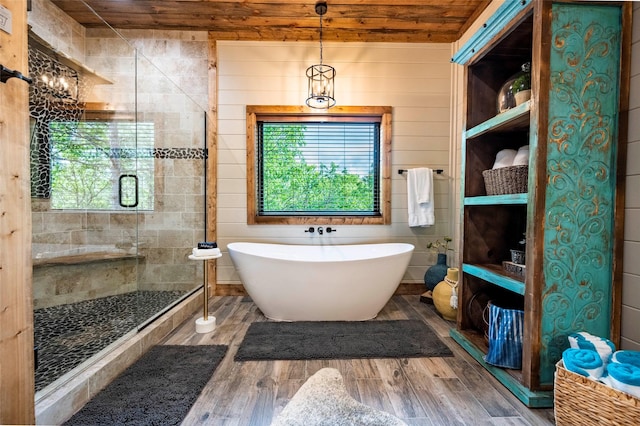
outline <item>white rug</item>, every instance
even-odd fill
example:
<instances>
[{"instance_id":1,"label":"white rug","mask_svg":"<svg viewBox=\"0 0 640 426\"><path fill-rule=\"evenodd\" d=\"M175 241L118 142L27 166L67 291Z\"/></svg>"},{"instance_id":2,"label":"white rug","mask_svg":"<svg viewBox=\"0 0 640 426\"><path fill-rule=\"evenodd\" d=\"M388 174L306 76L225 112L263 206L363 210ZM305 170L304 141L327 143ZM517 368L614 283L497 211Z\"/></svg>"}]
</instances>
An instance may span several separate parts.
<instances>
[{"instance_id":1,"label":"white rug","mask_svg":"<svg viewBox=\"0 0 640 426\"><path fill-rule=\"evenodd\" d=\"M348 394L341 375L338 370L331 368L323 368L310 377L301 387L276 419L272 422L270 426L345 426L349 425L368 426L408 426L403 421L388 413L373 408L357 401Z\"/></svg>"}]
</instances>

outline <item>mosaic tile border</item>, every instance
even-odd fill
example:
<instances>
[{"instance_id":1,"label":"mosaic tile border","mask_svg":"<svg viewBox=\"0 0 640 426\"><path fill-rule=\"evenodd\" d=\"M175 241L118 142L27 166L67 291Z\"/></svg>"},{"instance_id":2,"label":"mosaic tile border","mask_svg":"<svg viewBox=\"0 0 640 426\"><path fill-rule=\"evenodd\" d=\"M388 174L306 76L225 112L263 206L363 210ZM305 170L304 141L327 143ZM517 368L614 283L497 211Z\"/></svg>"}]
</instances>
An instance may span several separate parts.
<instances>
[{"instance_id":1,"label":"mosaic tile border","mask_svg":"<svg viewBox=\"0 0 640 426\"><path fill-rule=\"evenodd\" d=\"M153 154L154 158L161 159L206 159L207 155L207 150L203 148L155 148Z\"/></svg>"},{"instance_id":2,"label":"mosaic tile border","mask_svg":"<svg viewBox=\"0 0 640 426\"><path fill-rule=\"evenodd\" d=\"M140 149L126 148L110 148L108 155L109 158L144 158L167 159L206 159L206 149L200 148L155 148L151 149L145 148Z\"/></svg>"}]
</instances>

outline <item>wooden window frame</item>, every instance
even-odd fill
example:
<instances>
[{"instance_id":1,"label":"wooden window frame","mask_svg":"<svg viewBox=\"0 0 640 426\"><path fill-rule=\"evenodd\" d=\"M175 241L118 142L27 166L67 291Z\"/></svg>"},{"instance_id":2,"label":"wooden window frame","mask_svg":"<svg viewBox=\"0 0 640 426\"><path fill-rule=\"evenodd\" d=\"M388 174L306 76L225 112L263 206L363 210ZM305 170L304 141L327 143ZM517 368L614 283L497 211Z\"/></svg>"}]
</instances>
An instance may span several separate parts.
<instances>
[{"instance_id":1,"label":"wooden window frame","mask_svg":"<svg viewBox=\"0 0 640 426\"><path fill-rule=\"evenodd\" d=\"M317 110L301 106L271 106L250 105L246 106L246 132L247 144L246 148L247 172L247 224L314 224L337 225L345 224L352 225L387 225L391 224L391 162L392 108L388 106L350 106L334 107L329 110ZM341 117L350 116L357 119L361 118L372 117L380 121L380 216L351 216L347 215L319 216L311 215L297 216L260 216L257 207L258 203L257 180L256 129L258 117L284 115L291 117L300 116L306 119L313 117L315 121L331 121L331 117Z\"/></svg>"}]
</instances>

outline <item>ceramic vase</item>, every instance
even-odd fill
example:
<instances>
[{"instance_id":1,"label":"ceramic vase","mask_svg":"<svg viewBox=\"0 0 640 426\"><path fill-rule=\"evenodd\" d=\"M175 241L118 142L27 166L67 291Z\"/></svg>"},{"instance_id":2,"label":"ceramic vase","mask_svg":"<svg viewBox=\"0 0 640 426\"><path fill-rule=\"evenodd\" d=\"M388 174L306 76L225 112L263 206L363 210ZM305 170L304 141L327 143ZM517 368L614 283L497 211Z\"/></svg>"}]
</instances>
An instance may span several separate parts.
<instances>
[{"instance_id":1,"label":"ceramic vase","mask_svg":"<svg viewBox=\"0 0 640 426\"><path fill-rule=\"evenodd\" d=\"M457 317L457 288L459 273L458 268L448 268L446 275L441 282L438 283L434 289L432 295L435 308L442 316L446 320L455 321Z\"/></svg>"},{"instance_id":2,"label":"ceramic vase","mask_svg":"<svg viewBox=\"0 0 640 426\"><path fill-rule=\"evenodd\" d=\"M446 265L447 258L446 253L438 253L437 258L437 263L427 269L424 276L424 280L426 287L428 291L432 291L439 282L443 280L447 273L447 263Z\"/></svg>"}]
</instances>

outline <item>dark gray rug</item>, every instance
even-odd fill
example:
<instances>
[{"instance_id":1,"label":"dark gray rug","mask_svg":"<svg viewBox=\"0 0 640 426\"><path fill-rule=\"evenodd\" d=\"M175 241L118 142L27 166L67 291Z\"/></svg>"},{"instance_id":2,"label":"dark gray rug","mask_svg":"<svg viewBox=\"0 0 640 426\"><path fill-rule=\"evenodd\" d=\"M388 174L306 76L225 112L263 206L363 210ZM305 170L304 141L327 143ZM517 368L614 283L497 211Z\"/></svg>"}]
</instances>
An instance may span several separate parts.
<instances>
[{"instance_id":1,"label":"dark gray rug","mask_svg":"<svg viewBox=\"0 0 640 426\"><path fill-rule=\"evenodd\" d=\"M361 322L256 322L251 324L235 356L235 361L260 360L343 359L364 358L442 357L454 356L449 348L440 340L432 329L420 320L395 320L391 321L373 320Z\"/></svg>"},{"instance_id":2,"label":"dark gray rug","mask_svg":"<svg viewBox=\"0 0 640 426\"><path fill-rule=\"evenodd\" d=\"M65 424L74 425L179 425L184 418L226 353L227 346L215 345L185 346L159 345L152 348L93 398Z\"/></svg>"}]
</instances>

